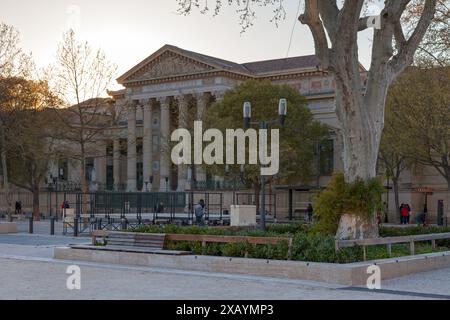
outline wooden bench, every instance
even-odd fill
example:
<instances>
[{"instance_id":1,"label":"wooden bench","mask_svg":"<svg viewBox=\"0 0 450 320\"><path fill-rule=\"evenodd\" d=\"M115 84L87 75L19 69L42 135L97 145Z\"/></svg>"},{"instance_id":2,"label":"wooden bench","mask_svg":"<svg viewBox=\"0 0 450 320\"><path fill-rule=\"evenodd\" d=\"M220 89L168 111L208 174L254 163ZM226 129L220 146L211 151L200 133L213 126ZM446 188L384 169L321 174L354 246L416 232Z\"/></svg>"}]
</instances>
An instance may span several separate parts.
<instances>
[{"instance_id":1,"label":"wooden bench","mask_svg":"<svg viewBox=\"0 0 450 320\"><path fill-rule=\"evenodd\" d=\"M92 245L72 245L71 248L78 249L86 249L104 251L134 252L139 253L165 254L172 255L187 255L192 253L187 251L164 250L165 234L149 234L143 233L121 232L113 232L102 230L97 230L92 232ZM97 238L102 237L106 245L98 245Z\"/></svg>"}]
</instances>

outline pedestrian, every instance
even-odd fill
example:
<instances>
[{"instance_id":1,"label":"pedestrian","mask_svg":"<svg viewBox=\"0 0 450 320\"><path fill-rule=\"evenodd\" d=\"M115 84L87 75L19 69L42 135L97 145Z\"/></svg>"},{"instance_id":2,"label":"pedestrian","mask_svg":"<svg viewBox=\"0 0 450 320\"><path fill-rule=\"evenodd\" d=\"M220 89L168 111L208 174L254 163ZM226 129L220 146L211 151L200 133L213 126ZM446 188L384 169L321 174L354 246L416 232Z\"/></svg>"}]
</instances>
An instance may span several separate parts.
<instances>
[{"instance_id":1,"label":"pedestrian","mask_svg":"<svg viewBox=\"0 0 450 320\"><path fill-rule=\"evenodd\" d=\"M156 213L163 213L164 211L164 206L163 202L159 202L156 206L155 204L155 208L154 208Z\"/></svg>"},{"instance_id":2,"label":"pedestrian","mask_svg":"<svg viewBox=\"0 0 450 320\"><path fill-rule=\"evenodd\" d=\"M313 207L311 203L309 203L307 209L308 222L312 222L313 212L314 211Z\"/></svg>"},{"instance_id":3,"label":"pedestrian","mask_svg":"<svg viewBox=\"0 0 450 320\"><path fill-rule=\"evenodd\" d=\"M400 218L400 224L403 224L403 217L402 213L404 205L404 203L402 203L399 208Z\"/></svg>"},{"instance_id":4,"label":"pedestrian","mask_svg":"<svg viewBox=\"0 0 450 320\"><path fill-rule=\"evenodd\" d=\"M379 211L378 209L376 216L377 223L378 227L380 227L382 223L382 218L383 214L380 209Z\"/></svg>"},{"instance_id":5,"label":"pedestrian","mask_svg":"<svg viewBox=\"0 0 450 320\"><path fill-rule=\"evenodd\" d=\"M198 225L202 225L203 223L203 218L205 211L205 203L203 199L201 199L198 203L194 205L194 211L196 218L196 222Z\"/></svg>"},{"instance_id":6,"label":"pedestrian","mask_svg":"<svg viewBox=\"0 0 450 320\"><path fill-rule=\"evenodd\" d=\"M402 224L406 225L407 223L408 225L408 217L409 213L408 209L406 205L404 205L401 210L402 220Z\"/></svg>"},{"instance_id":7,"label":"pedestrian","mask_svg":"<svg viewBox=\"0 0 450 320\"><path fill-rule=\"evenodd\" d=\"M411 208L409 204L406 204L406 207L408 211L407 220L407 224L411 223L410 222L411 210Z\"/></svg>"},{"instance_id":8,"label":"pedestrian","mask_svg":"<svg viewBox=\"0 0 450 320\"><path fill-rule=\"evenodd\" d=\"M70 207L70 205L68 201L66 200L67 201L63 201L61 207L63 209L69 209Z\"/></svg>"},{"instance_id":9,"label":"pedestrian","mask_svg":"<svg viewBox=\"0 0 450 320\"><path fill-rule=\"evenodd\" d=\"M425 227L426 225L426 218L428 213L428 209L426 204L425 203L424 207L422 219L422 221L421 221L423 226Z\"/></svg>"},{"instance_id":10,"label":"pedestrian","mask_svg":"<svg viewBox=\"0 0 450 320\"><path fill-rule=\"evenodd\" d=\"M16 201L15 206L15 214L18 215L22 213L22 206L21 201Z\"/></svg>"}]
</instances>

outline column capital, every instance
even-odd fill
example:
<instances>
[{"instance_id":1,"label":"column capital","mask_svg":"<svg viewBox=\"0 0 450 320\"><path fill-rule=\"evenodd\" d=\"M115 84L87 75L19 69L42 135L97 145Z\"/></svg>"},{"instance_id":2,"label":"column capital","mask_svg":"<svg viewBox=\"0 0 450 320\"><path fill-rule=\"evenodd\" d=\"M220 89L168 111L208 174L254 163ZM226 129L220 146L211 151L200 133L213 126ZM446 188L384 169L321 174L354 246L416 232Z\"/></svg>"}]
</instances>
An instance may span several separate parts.
<instances>
[{"instance_id":1,"label":"column capital","mask_svg":"<svg viewBox=\"0 0 450 320\"><path fill-rule=\"evenodd\" d=\"M205 104L208 102L213 94L210 92L198 92L194 94L194 96L197 101L202 103Z\"/></svg>"},{"instance_id":2,"label":"column capital","mask_svg":"<svg viewBox=\"0 0 450 320\"><path fill-rule=\"evenodd\" d=\"M139 106L139 100L131 100L133 101L129 101L126 106L129 113L134 113L134 115L136 111L138 106Z\"/></svg>"},{"instance_id":3,"label":"column capital","mask_svg":"<svg viewBox=\"0 0 450 320\"><path fill-rule=\"evenodd\" d=\"M220 91L214 91L216 92L212 92L212 95L215 97L217 102L218 102L222 100L223 100L225 93L226 92Z\"/></svg>"},{"instance_id":4,"label":"column capital","mask_svg":"<svg viewBox=\"0 0 450 320\"><path fill-rule=\"evenodd\" d=\"M177 95L176 94L175 99L180 103L188 103L188 102L192 95L190 94L183 94L181 93Z\"/></svg>"},{"instance_id":5,"label":"column capital","mask_svg":"<svg viewBox=\"0 0 450 320\"><path fill-rule=\"evenodd\" d=\"M172 100L172 97L161 97L156 99L159 103L161 107L161 109L169 109L171 100Z\"/></svg>"},{"instance_id":6,"label":"column capital","mask_svg":"<svg viewBox=\"0 0 450 320\"><path fill-rule=\"evenodd\" d=\"M144 99L140 100L140 102L141 105L143 110L146 111L151 111L153 106L155 103L154 99Z\"/></svg>"}]
</instances>

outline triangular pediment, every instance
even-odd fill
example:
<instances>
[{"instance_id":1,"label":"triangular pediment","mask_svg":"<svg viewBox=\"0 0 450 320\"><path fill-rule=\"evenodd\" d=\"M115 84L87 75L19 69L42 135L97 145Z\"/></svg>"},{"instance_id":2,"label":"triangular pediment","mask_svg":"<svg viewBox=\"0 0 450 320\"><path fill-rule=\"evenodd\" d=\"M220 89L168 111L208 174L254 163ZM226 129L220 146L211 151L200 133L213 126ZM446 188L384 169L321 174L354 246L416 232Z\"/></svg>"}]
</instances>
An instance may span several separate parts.
<instances>
[{"instance_id":1,"label":"triangular pediment","mask_svg":"<svg viewBox=\"0 0 450 320\"><path fill-rule=\"evenodd\" d=\"M163 47L163 48L145 60L122 76L118 79L119 83L127 83L137 81L142 81L188 75L211 71L218 69L213 65L202 61L182 54L170 48Z\"/></svg>"}]
</instances>

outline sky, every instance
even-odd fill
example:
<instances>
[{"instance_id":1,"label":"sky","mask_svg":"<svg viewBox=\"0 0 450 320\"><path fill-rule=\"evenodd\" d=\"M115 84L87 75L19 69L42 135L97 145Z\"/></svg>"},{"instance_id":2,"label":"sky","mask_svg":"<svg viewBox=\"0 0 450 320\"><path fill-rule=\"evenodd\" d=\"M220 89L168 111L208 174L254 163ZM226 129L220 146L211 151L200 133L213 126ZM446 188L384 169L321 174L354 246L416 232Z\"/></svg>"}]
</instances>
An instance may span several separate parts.
<instances>
[{"instance_id":1,"label":"sky","mask_svg":"<svg viewBox=\"0 0 450 320\"><path fill-rule=\"evenodd\" d=\"M258 10L254 26L242 34L236 7L224 6L219 16L213 17L212 13L202 14L196 9L189 17L177 14L178 5L176 0L35 0L0 0L0 21L14 26L21 33L21 46L27 52L32 52L36 65L43 68L54 61L58 43L62 38L63 33L70 28L75 28L78 39L88 41L93 48L100 48L105 52L108 59L117 64L118 68L117 76L121 75L157 50L165 44L169 44L193 51L240 63L305 55L314 54L314 43L308 28L297 21L298 0L285 0L287 16L277 27L270 21L273 15L272 8L262 8ZM360 33L360 60L366 68L370 65L372 30ZM294 28L292 44L288 53L290 35Z\"/></svg>"}]
</instances>

